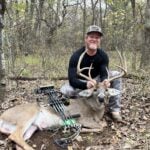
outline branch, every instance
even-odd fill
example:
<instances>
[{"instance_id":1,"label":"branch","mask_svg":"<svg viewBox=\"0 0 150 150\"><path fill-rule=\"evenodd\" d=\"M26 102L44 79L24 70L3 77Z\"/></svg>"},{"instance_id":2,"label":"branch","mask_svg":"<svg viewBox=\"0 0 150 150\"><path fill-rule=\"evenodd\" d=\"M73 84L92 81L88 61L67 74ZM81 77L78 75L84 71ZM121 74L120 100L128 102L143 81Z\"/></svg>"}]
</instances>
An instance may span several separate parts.
<instances>
[{"instance_id":1,"label":"branch","mask_svg":"<svg viewBox=\"0 0 150 150\"><path fill-rule=\"evenodd\" d=\"M49 78L41 77L26 77L19 76L15 77L8 77L8 79L18 81L18 80L27 81L31 81L39 79L47 79Z\"/></svg>"},{"instance_id":2,"label":"branch","mask_svg":"<svg viewBox=\"0 0 150 150\"><path fill-rule=\"evenodd\" d=\"M82 128L81 133L98 133L102 131L103 129L102 127L101 129L99 128L88 129Z\"/></svg>"}]
</instances>

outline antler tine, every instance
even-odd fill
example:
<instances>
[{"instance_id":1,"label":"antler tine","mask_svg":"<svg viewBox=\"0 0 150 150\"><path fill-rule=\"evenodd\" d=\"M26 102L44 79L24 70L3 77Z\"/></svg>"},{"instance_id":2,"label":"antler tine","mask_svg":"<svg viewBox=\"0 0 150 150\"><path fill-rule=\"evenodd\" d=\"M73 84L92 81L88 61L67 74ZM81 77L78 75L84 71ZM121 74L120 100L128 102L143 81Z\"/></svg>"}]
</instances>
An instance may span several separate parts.
<instances>
[{"instance_id":1,"label":"antler tine","mask_svg":"<svg viewBox=\"0 0 150 150\"><path fill-rule=\"evenodd\" d=\"M127 64L126 57L123 56L124 60L124 67L127 74Z\"/></svg>"},{"instance_id":2,"label":"antler tine","mask_svg":"<svg viewBox=\"0 0 150 150\"><path fill-rule=\"evenodd\" d=\"M120 74L109 79L110 82L116 79L123 77L125 74L126 76L126 72L127 73L125 69L119 66L118 66L122 71Z\"/></svg>"},{"instance_id":3,"label":"antler tine","mask_svg":"<svg viewBox=\"0 0 150 150\"><path fill-rule=\"evenodd\" d=\"M124 58L121 54L119 50L118 49L116 50L119 56L120 62L122 67L123 65L124 67L123 59L124 61Z\"/></svg>"},{"instance_id":4,"label":"antler tine","mask_svg":"<svg viewBox=\"0 0 150 150\"><path fill-rule=\"evenodd\" d=\"M117 49L117 51L119 55L120 61L122 66L118 66L118 65L116 66L122 70L120 74L109 79L110 82L114 80L122 77L127 74L127 66L125 57L121 55L119 51Z\"/></svg>"},{"instance_id":5,"label":"antler tine","mask_svg":"<svg viewBox=\"0 0 150 150\"><path fill-rule=\"evenodd\" d=\"M109 80L110 76L109 78L109 72L107 67L106 66L107 75L108 75L107 79Z\"/></svg>"},{"instance_id":6,"label":"antler tine","mask_svg":"<svg viewBox=\"0 0 150 150\"><path fill-rule=\"evenodd\" d=\"M85 50L80 56L78 61L77 68L77 74L82 77L88 80L92 80L91 73L92 65L91 63L90 67L85 67L81 69L80 66L82 60L86 52ZM89 69L88 74L90 76L87 76L81 73L84 69L85 71L85 69Z\"/></svg>"},{"instance_id":7,"label":"antler tine","mask_svg":"<svg viewBox=\"0 0 150 150\"><path fill-rule=\"evenodd\" d=\"M91 71L93 63L92 62L89 68L88 74L91 79L92 79L91 75Z\"/></svg>"},{"instance_id":8,"label":"antler tine","mask_svg":"<svg viewBox=\"0 0 150 150\"><path fill-rule=\"evenodd\" d=\"M120 52L119 51L119 50L116 51L118 52L121 64L121 66L123 66L125 71L126 71L127 74L127 65L126 56L125 58L123 54L122 56ZM120 68L119 65L118 67Z\"/></svg>"}]
</instances>

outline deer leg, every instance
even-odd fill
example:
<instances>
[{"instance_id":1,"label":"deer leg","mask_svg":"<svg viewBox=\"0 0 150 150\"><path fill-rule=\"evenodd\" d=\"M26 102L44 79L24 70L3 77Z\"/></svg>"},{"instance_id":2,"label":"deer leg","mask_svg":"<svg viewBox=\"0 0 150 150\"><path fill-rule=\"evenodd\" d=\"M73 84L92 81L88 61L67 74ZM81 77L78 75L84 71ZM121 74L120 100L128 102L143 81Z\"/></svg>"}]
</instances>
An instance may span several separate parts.
<instances>
[{"instance_id":1,"label":"deer leg","mask_svg":"<svg viewBox=\"0 0 150 150\"><path fill-rule=\"evenodd\" d=\"M95 113L93 116L94 121L98 123L99 124L101 120L100 119L98 115L98 114Z\"/></svg>"},{"instance_id":2,"label":"deer leg","mask_svg":"<svg viewBox=\"0 0 150 150\"><path fill-rule=\"evenodd\" d=\"M25 132L23 137L24 139L25 140L29 139L38 128L37 126L33 125Z\"/></svg>"},{"instance_id":3,"label":"deer leg","mask_svg":"<svg viewBox=\"0 0 150 150\"><path fill-rule=\"evenodd\" d=\"M23 150L23 148L16 144L16 150Z\"/></svg>"},{"instance_id":4,"label":"deer leg","mask_svg":"<svg viewBox=\"0 0 150 150\"><path fill-rule=\"evenodd\" d=\"M100 109L102 110L98 110L93 113L93 117L96 122L99 123L100 123L102 118L103 118L104 114L105 108Z\"/></svg>"},{"instance_id":5,"label":"deer leg","mask_svg":"<svg viewBox=\"0 0 150 150\"><path fill-rule=\"evenodd\" d=\"M103 118L105 110L105 107L102 108L102 109L97 112L98 116L100 120Z\"/></svg>"},{"instance_id":6,"label":"deer leg","mask_svg":"<svg viewBox=\"0 0 150 150\"><path fill-rule=\"evenodd\" d=\"M19 137L15 136L17 135L11 134L8 138L16 143L20 146L25 150L35 150L25 142L23 138Z\"/></svg>"},{"instance_id":7,"label":"deer leg","mask_svg":"<svg viewBox=\"0 0 150 150\"><path fill-rule=\"evenodd\" d=\"M23 138L23 130L20 126L20 128L18 128L11 134L9 134L11 135L7 138L13 141L23 148L25 150L35 150L25 142Z\"/></svg>"}]
</instances>

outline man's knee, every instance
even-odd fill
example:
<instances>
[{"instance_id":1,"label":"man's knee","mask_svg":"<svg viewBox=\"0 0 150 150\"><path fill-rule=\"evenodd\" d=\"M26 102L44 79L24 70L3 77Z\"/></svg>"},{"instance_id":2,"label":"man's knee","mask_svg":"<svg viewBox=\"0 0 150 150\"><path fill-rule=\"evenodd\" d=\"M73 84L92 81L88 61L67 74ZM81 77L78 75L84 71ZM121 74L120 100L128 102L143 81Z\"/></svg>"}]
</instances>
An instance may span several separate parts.
<instances>
[{"instance_id":1,"label":"man's knee","mask_svg":"<svg viewBox=\"0 0 150 150\"><path fill-rule=\"evenodd\" d=\"M111 87L113 88L120 89L122 85L122 79L120 78L116 79L114 79L111 83ZM110 78L113 77L117 76L121 73L118 71L110 71Z\"/></svg>"},{"instance_id":2,"label":"man's knee","mask_svg":"<svg viewBox=\"0 0 150 150\"><path fill-rule=\"evenodd\" d=\"M65 83L60 89L61 92L66 96L71 97L75 95L75 90L69 83Z\"/></svg>"},{"instance_id":3,"label":"man's knee","mask_svg":"<svg viewBox=\"0 0 150 150\"><path fill-rule=\"evenodd\" d=\"M118 71L116 71L112 70L114 71L109 71L110 77L113 77L119 75L121 73Z\"/></svg>"}]
</instances>

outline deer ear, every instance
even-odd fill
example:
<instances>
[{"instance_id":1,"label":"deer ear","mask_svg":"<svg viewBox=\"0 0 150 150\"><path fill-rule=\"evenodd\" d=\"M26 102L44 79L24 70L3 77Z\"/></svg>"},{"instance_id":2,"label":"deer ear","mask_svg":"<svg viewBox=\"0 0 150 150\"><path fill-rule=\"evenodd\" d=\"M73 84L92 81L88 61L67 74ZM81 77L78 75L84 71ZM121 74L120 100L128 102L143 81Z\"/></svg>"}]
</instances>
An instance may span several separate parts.
<instances>
[{"instance_id":1,"label":"deer ear","mask_svg":"<svg viewBox=\"0 0 150 150\"><path fill-rule=\"evenodd\" d=\"M87 98L91 96L92 96L93 92L93 90L89 89L85 89L87 90L84 90L80 92L79 91L79 96L83 97L87 97Z\"/></svg>"},{"instance_id":2,"label":"deer ear","mask_svg":"<svg viewBox=\"0 0 150 150\"><path fill-rule=\"evenodd\" d=\"M108 88L107 91L109 96L115 96L121 94L121 91L118 90L113 88Z\"/></svg>"}]
</instances>

